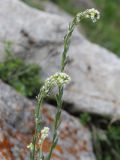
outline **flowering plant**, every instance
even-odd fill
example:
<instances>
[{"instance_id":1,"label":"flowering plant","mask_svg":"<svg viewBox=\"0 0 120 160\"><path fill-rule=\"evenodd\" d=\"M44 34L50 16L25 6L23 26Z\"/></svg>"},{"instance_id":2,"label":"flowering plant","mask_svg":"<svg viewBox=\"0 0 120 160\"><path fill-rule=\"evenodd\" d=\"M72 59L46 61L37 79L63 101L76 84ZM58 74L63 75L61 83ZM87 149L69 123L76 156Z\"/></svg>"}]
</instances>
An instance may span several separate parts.
<instances>
[{"instance_id":1,"label":"flowering plant","mask_svg":"<svg viewBox=\"0 0 120 160\"><path fill-rule=\"evenodd\" d=\"M50 160L54 149L55 148L58 141L58 138L57 131L60 125L60 121L62 108L62 100L64 85L65 85L70 82L70 77L65 73L64 72L65 67L67 63L67 53L69 49L71 37L76 25L78 25L82 19L84 19L88 18L92 20L92 22L96 22L100 17L100 13L96 10L93 7L92 9L88 9L83 12L78 13L74 18L70 24L69 23L68 31L64 38L64 49L62 55L61 63L61 67L60 72L56 73L45 80L45 82L42 88L41 89L39 94L37 98L37 103L35 111L35 134L34 134L32 142L28 147L29 148L31 152L30 156L30 160ZM58 87L58 92L56 95L57 106L57 110L54 121L53 132L52 144L50 148L50 150L47 156L45 158L42 151L42 145L45 139L48 135L49 129L48 127L44 127L42 130L41 123L41 117L42 119L41 111L42 103L45 97L49 95L53 89L54 87ZM36 148L36 144L38 143L40 144L40 148ZM41 133L41 137L39 138L40 133Z\"/></svg>"}]
</instances>

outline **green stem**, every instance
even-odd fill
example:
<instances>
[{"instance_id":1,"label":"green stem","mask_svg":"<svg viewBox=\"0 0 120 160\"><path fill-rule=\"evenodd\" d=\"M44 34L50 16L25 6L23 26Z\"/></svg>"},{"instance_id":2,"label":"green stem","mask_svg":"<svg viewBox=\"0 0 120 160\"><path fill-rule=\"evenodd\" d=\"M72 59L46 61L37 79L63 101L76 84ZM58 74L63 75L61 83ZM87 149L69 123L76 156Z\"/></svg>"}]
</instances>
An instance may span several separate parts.
<instances>
[{"instance_id":1,"label":"green stem","mask_svg":"<svg viewBox=\"0 0 120 160\"><path fill-rule=\"evenodd\" d=\"M59 128L60 124L61 110L62 112L61 108L62 110L62 101L61 101L63 93L63 87L61 86L59 86L59 94L56 95L57 107L57 111L55 117L53 129L53 134L52 145L49 152L48 156L46 160L50 160L52 155L52 153L57 144L58 140L57 129Z\"/></svg>"},{"instance_id":2,"label":"green stem","mask_svg":"<svg viewBox=\"0 0 120 160\"><path fill-rule=\"evenodd\" d=\"M57 131L60 125L60 121L62 108L62 102L63 90L63 86L59 86L59 91L56 97L57 105L57 111L55 117L54 123L53 134L52 145L50 149L50 151L46 160L50 160L52 155L52 153L57 144L58 138ZM64 71L67 61L67 53L69 49L71 38L73 32L76 25L76 16L71 23L69 25L68 31L64 38L64 49L62 54L61 65L61 72L65 72Z\"/></svg>"},{"instance_id":3,"label":"green stem","mask_svg":"<svg viewBox=\"0 0 120 160\"><path fill-rule=\"evenodd\" d=\"M76 25L76 16L71 23L69 25L68 31L64 38L64 49L62 54L61 65L61 72L63 72L67 62L67 53L69 49L71 38L73 32Z\"/></svg>"},{"instance_id":4,"label":"green stem","mask_svg":"<svg viewBox=\"0 0 120 160\"><path fill-rule=\"evenodd\" d=\"M76 25L84 18L90 18L94 23L100 16L98 11L94 9L90 9L80 13L78 13L69 25L68 31L64 38L64 47L61 60L61 66L60 71L63 72L64 72L65 67L67 63L67 52L68 52L71 40L72 34L74 30ZM62 105L63 87L64 86L58 86L59 90L58 94L56 96L57 105L57 109L54 121L53 132L52 145L51 145L49 153L47 157L46 156L46 160L50 160L54 149L56 147L58 140L58 138L57 131L60 125L61 119ZM31 154L31 159L29 160L35 160L35 155L37 151L36 150L35 146L38 138L38 134L41 130L41 125L40 127L41 121L40 108L42 104L43 98L45 97L41 96L38 101L38 104L35 111L35 136L34 134L32 145L33 143L33 150ZM40 158L41 156L41 151L40 153ZM45 88L47 88L46 85ZM49 90L50 92L50 87Z\"/></svg>"},{"instance_id":5,"label":"green stem","mask_svg":"<svg viewBox=\"0 0 120 160\"><path fill-rule=\"evenodd\" d=\"M43 146L43 142L40 146L39 153L39 160L42 159L43 160L43 151L42 150Z\"/></svg>"},{"instance_id":6,"label":"green stem","mask_svg":"<svg viewBox=\"0 0 120 160\"><path fill-rule=\"evenodd\" d=\"M35 113L35 133L33 137L32 143L33 145L33 149L30 155L30 160L35 160L35 159L36 145L35 147L37 140L39 132L40 134L41 126L41 117L40 113L42 113L40 111L43 100L43 97L40 97L40 99L38 99L38 102L36 106Z\"/></svg>"}]
</instances>

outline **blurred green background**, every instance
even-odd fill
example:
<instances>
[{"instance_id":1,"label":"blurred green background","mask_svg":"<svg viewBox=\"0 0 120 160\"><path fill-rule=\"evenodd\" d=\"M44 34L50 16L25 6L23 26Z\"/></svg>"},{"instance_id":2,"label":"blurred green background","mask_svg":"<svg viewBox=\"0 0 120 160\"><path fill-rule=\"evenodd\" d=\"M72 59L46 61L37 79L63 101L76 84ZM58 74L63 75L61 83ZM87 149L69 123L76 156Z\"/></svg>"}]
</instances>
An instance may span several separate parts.
<instances>
[{"instance_id":1,"label":"blurred green background","mask_svg":"<svg viewBox=\"0 0 120 160\"><path fill-rule=\"evenodd\" d=\"M120 0L93 0L93 2L98 10L101 12L101 18L99 22L97 22L97 24L90 23L85 21L82 25L84 26L86 37L92 41L101 45L115 53L116 55L120 56L120 37L119 39L120 31ZM62 8L68 12L72 15L75 15L79 10L83 10L84 9L77 6L77 5L73 7L73 0L51 0L60 6Z\"/></svg>"}]
</instances>

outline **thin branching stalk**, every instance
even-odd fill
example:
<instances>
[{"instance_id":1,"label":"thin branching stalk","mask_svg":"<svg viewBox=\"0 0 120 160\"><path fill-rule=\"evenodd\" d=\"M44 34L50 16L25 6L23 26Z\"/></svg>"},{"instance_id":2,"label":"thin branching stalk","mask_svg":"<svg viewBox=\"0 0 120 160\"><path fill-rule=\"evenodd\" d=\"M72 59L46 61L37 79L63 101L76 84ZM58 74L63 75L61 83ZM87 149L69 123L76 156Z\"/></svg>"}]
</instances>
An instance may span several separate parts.
<instances>
[{"instance_id":1,"label":"thin branching stalk","mask_svg":"<svg viewBox=\"0 0 120 160\"><path fill-rule=\"evenodd\" d=\"M38 100L35 110L35 133L33 137L32 144L33 146L31 150L30 160L35 160L36 145L36 144L38 137L39 134L41 129L41 117L42 119L41 115L41 111L40 111L43 100L43 97L39 97L41 98L38 98Z\"/></svg>"},{"instance_id":2,"label":"thin branching stalk","mask_svg":"<svg viewBox=\"0 0 120 160\"><path fill-rule=\"evenodd\" d=\"M67 55L70 45L72 34L74 30L76 25L78 25L80 21L84 18L91 18L95 23L96 19L99 19L99 12L93 9L90 10L87 10L83 12L77 14L70 24L69 23L68 31L64 38L64 49L62 54L61 63L61 72L64 72L65 67L67 63ZM60 117L61 119L62 104L63 90L63 86L59 86L59 91L57 95L56 94L57 107L57 111L55 116L54 123L53 134L52 145L50 149L50 151L46 160L50 160L52 155L52 153L57 144L58 138L57 131L60 125L61 120Z\"/></svg>"},{"instance_id":3,"label":"thin branching stalk","mask_svg":"<svg viewBox=\"0 0 120 160\"><path fill-rule=\"evenodd\" d=\"M75 27L76 23L76 16L70 24L69 23L68 33L65 35L64 40L64 49L62 54L61 65L61 72L63 72L65 67L67 63L67 53L69 49L71 37Z\"/></svg>"},{"instance_id":4,"label":"thin branching stalk","mask_svg":"<svg viewBox=\"0 0 120 160\"><path fill-rule=\"evenodd\" d=\"M63 86L59 86L58 90L59 89L57 96L56 94L57 110L54 121L53 134L52 144L47 158L46 160L50 160L52 155L52 153L57 144L58 140L58 138L57 131L60 125L61 120L59 119L61 118L62 104L63 88ZM64 49L62 54L61 65L61 72L64 72L65 67L67 63L67 53L69 49L71 37L74 30L75 26L76 17L75 17L72 22L72 24L71 22L68 29L68 33L65 35L64 40Z\"/></svg>"},{"instance_id":5,"label":"thin branching stalk","mask_svg":"<svg viewBox=\"0 0 120 160\"><path fill-rule=\"evenodd\" d=\"M52 143L48 156L46 160L50 160L52 155L52 153L57 144L58 140L58 138L57 131L60 125L61 120L60 120L62 108L62 101L61 101L63 93L63 87L61 86L59 86L59 92L56 96L57 106L57 110L54 121L53 130L53 136Z\"/></svg>"},{"instance_id":6,"label":"thin branching stalk","mask_svg":"<svg viewBox=\"0 0 120 160\"><path fill-rule=\"evenodd\" d=\"M90 18L93 22L97 22L95 21L100 18L99 12L97 10L93 9L89 9L85 11L77 14L71 23L69 24L68 31L64 38L64 47L61 60L61 65L60 72L57 73L53 75L46 80L44 85L41 89L38 98L38 103L36 107L35 114L35 134L34 134L32 143L28 146L30 148L31 152L30 160L36 160L35 155L36 157L36 154L38 158L37 160L50 160L52 156L53 151L55 148L57 144L58 140L58 129L60 125L61 121L62 103L63 91L65 83L66 84L70 81L70 77L65 73L64 72L65 67L67 63L67 55L69 48L72 35L76 25L78 25L82 19L86 18ZM50 148L50 150L46 158L44 158L44 156L42 152L42 146L43 142L48 135L48 131L49 131L48 127L44 127L43 131L42 129L41 131L41 107L43 99L50 94L50 91L57 86L58 88L58 92L56 95L57 109L54 121L53 128L53 133L52 144ZM36 148L36 144L38 143L40 144L40 148L38 149ZM39 139L40 131L41 133L41 139Z\"/></svg>"}]
</instances>

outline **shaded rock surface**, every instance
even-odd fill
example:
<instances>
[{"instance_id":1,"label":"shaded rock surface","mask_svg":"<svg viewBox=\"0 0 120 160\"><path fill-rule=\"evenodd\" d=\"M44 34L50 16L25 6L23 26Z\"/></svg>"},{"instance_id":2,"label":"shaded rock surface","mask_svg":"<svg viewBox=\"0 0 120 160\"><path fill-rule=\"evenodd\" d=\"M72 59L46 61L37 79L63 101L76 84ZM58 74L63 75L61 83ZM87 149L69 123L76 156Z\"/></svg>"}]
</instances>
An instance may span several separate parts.
<instances>
[{"instance_id":1,"label":"shaded rock surface","mask_svg":"<svg viewBox=\"0 0 120 160\"><path fill-rule=\"evenodd\" d=\"M0 81L0 159L3 160L28 160L29 158L29 152L26 147L31 141L34 128L33 112L35 107L34 104L14 91L12 88ZM63 110L62 115L62 121L59 132L59 140L58 144L55 149L52 160L93 160L95 159L94 155L92 151L91 138L90 134L87 128L83 127L78 120L69 115L65 112ZM55 111L56 111L54 107L46 104L44 104L42 109L43 117L43 125L47 126L51 128L51 125L53 121L55 115ZM43 151L47 154L49 150L49 148L51 144L51 138L45 140L45 142L43 146ZM51 134L51 129L50 132Z\"/></svg>"},{"instance_id":2,"label":"shaded rock surface","mask_svg":"<svg viewBox=\"0 0 120 160\"><path fill-rule=\"evenodd\" d=\"M88 41L76 30L73 35L72 42L69 53L69 61L67 66L66 71L71 77L72 81L65 91L64 97L64 101L72 105L71 112L75 112L86 111L102 115L113 116L119 118L120 114L120 97L119 99L120 91L120 85L119 81L120 77L120 61L114 54L103 48L97 45L93 44ZM20 56L28 62L33 62L39 64L43 69L43 74L44 78L54 73L59 70L60 58L60 54L62 51L63 42L63 38L67 30L68 24L64 18L60 16L42 12L31 8L17 0L6 0L4 1L0 1L1 10L0 11L0 50L4 50L3 49L3 42L6 40L10 40L14 43L13 48L15 53ZM0 53L1 57L4 55L2 51Z\"/></svg>"}]
</instances>

